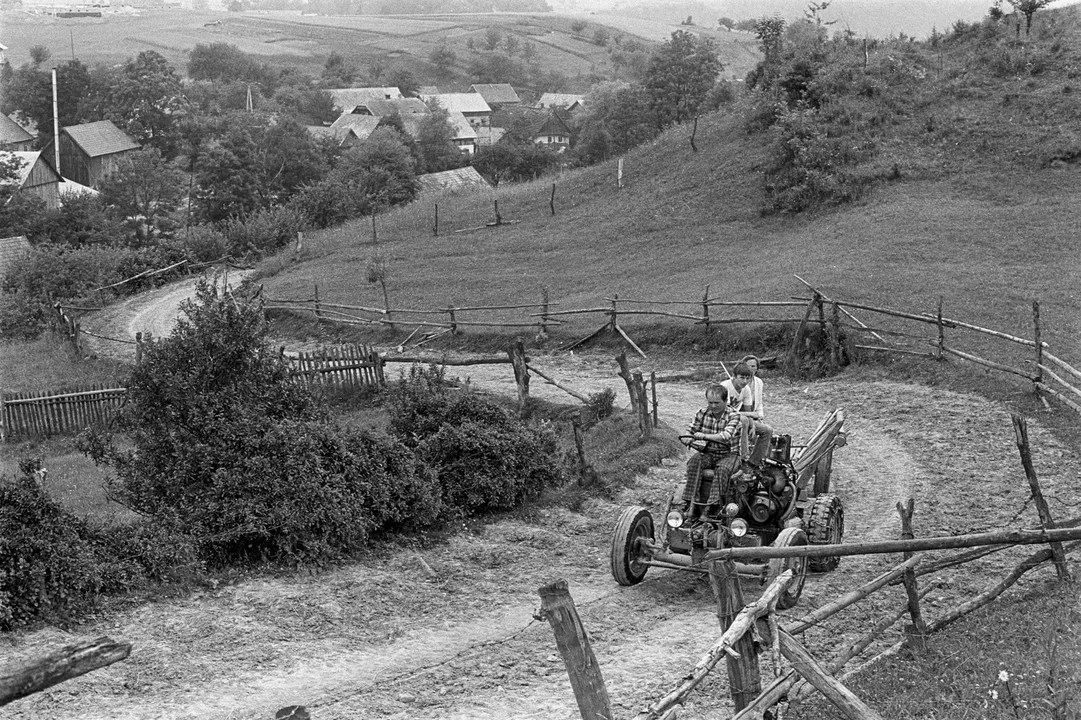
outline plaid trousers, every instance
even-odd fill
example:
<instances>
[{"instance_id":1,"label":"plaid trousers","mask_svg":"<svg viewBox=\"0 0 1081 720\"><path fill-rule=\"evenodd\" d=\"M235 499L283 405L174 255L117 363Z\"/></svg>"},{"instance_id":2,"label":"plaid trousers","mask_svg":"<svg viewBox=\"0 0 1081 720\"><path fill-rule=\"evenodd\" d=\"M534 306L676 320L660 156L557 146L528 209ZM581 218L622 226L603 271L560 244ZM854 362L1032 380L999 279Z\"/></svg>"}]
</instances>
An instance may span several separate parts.
<instances>
[{"instance_id":1,"label":"plaid trousers","mask_svg":"<svg viewBox=\"0 0 1081 720\"><path fill-rule=\"evenodd\" d=\"M687 503L696 502L702 479L702 470L709 469L714 469L714 476L710 485L710 491L706 504L711 505L718 504L729 497L730 479L739 473L741 466L740 458L738 453L732 452L719 456L697 452L687 461L686 482L683 493L683 500Z\"/></svg>"}]
</instances>

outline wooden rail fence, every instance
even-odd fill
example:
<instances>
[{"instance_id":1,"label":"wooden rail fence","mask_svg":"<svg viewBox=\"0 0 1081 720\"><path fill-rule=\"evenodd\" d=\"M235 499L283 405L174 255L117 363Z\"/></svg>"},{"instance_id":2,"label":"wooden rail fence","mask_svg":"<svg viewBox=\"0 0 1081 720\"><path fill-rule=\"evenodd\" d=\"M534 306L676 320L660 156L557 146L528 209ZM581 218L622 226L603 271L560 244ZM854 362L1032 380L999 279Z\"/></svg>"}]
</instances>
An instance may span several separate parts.
<instances>
[{"instance_id":1,"label":"wooden rail fence","mask_svg":"<svg viewBox=\"0 0 1081 720\"><path fill-rule=\"evenodd\" d=\"M334 347L324 347L315 351L305 351L285 357L291 366L291 375L301 381L313 384L354 388L365 387L381 388L385 386L384 361L377 351L366 345L345 345Z\"/></svg>"},{"instance_id":2,"label":"wooden rail fence","mask_svg":"<svg viewBox=\"0 0 1081 720\"><path fill-rule=\"evenodd\" d=\"M0 441L39 436L47 436L81 432L86 427L110 423L118 409L122 407L127 397L127 388L107 387L101 383L84 389L58 394L50 392L27 392L17 393L0 391Z\"/></svg>"}]
</instances>

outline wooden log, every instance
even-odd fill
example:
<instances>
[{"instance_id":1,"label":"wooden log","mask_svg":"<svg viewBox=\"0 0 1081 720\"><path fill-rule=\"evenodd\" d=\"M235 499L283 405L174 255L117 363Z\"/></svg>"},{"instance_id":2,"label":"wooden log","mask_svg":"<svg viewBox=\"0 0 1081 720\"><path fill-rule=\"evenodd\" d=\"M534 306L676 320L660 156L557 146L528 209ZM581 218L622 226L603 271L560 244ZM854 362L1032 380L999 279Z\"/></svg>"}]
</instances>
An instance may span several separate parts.
<instances>
[{"instance_id":1,"label":"wooden log","mask_svg":"<svg viewBox=\"0 0 1081 720\"><path fill-rule=\"evenodd\" d=\"M438 203L434 203L433 237L438 237L439 231Z\"/></svg>"},{"instance_id":2,"label":"wooden log","mask_svg":"<svg viewBox=\"0 0 1081 720\"><path fill-rule=\"evenodd\" d=\"M646 388L642 373L639 370L633 373L633 380L639 400L638 413L638 422L640 429L640 437L643 441L649 439L652 435L652 424Z\"/></svg>"},{"instance_id":3,"label":"wooden log","mask_svg":"<svg viewBox=\"0 0 1081 720\"><path fill-rule=\"evenodd\" d=\"M754 640L751 633L745 633L730 646L738 655L726 654L726 663L731 695L736 711L740 710L752 701L761 691L761 682L759 665ZM717 607L717 615L722 631L728 630L744 605L744 598L734 564L730 561L710 563L710 582Z\"/></svg>"},{"instance_id":4,"label":"wooden log","mask_svg":"<svg viewBox=\"0 0 1081 720\"><path fill-rule=\"evenodd\" d=\"M943 351L974 363L1007 373L1018 375L1032 381L1036 381L1033 376L1023 371L1012 368L1002 364L987 360L978 356L960 351L944 345Z\"/></svg>"},{"instance_id":5,"label":"wooden log","mask_svg":"<svg viewBox=\"0 0 1081 720\"><path fill-rule=\"evenodd\" d=\"M1045 530L1055 529L1056 525L1052 517L1047 503L1043 495L1037 475L1032 461L1027 429L1027 421L1016 413L1010 413L1014 429L1016 442L1021 461L1042 525ZM1057 575L1060 581L1067 583L1073 581L1066 565L1065 556L1061 542L1051 542L1050 547Z\"/></svg>"},{"instance_id":6,"label":"wooden log","mask_svg":"<svg viewBox=\"0 0 1081 720\"><path fill-rule=\"evenodd\" d=\"M549 320L549 292L547 287L542 287L542 303L543 309L540 318L540 333L546 333Z\"/></svg>"},{"instance_id":7,"label":"wooden log","mask_svg":"<svg viewBox=\"0 0 1081 720\"><path fill-rule=\"evenodd\" d=\"M1071 385L1051 369L1045 365L1040 365L1039 368L1053 379L1058 382L1071 392L1081 398L1081 390Z\"/></svg>"},{"instance_id":8,"label":"wooden log","mask_svg":"<svg viewBox=\"0 0 1081 720\"><path fill-rule=\"evenodd\" d=\"M655 370L650 372L650 384L652 400L652 423L654 428L659 427L658 406L656 384L657 383Z\"/></svg>"},{"instance_id":9,"label":"wooden log","mask_svg":"<svg viewBox=\"0 0 1081 720\"><path fill-rule=\"evenodd\" d=\"M447 311L449 315L449 324L452 336L453 335L459 334L458 327L455 316L455 308L451 307Z\"/></svg>"},{"instance_id":10,"label":"wooden log","mask_svg":"<svg viewBox=\"0 0 1081 720\"><path fill-rule=\"evenodd\" d=\"M1038 386L1040 390L1055 397L1079 414L1081 414L1081 406L1057 390L1041 382Z\"/></svg>"},{"instance_id":11,"label":"wooden log","mask_svg":"<svg viewBox=\"0 0 1081 720\"><path fill-rule=\"evenodd\" d=\"M493 364L513 364L512 358L506 356L485 356L461 358L454 358L413 355L383 355L380 360L384 363L438 363L449 366L463 366Z\"/></svg>"},{"instance_id":12,"label":"wooden log","mask_svg":"<svg viewBox=\"0 0 1081 720\"><path fill-rule=\"evenodd\" d=\"M1007 530L963 535L862 543L783 547L726 548L708 551L705 559L732 559L739 560L756 557L765 560L777 558L844 556L879 554L954 548L973 547L1006 543L1015 545L1038 544L1047 544L1051 542L1081 539L1081 528L1057 528L1048 530Z\"/></svg>"},{"instance_id":13,"label":"wooden log","mask_svg":"<svg viewBox=\"0 0 1081 720\"><path fill-rule=\"evenodd\" d=\"M98 398L112 396L123 396L127 394L127 388L114 388L112 389L103 389L82 391L53 395L43 394L39 397L23 399L8 399L6 404L11 405L30 404L54 401L59 401L72 398Z\"/></svg>"},{"instance_id":14,"label":"wooden log","mask_svg":"<svg viewBox=\"0 0 1081 720\"><path fill-rule=\"evenodd\" d=\"M609 312L610 318L609 323L611 331L615 331L618 325L618 295L615 295L611 300L611 306Z\"/></svg>"},{"instance_id":15,"label":"wooden log","mask_svg":"<svg viewBox=\"0 0 1081 720\"><path fill-rule=\"evenodd\" d=\"M1036 366L1035 383L1041 383L1043 380L1042 374L1043 354L1043 344L1041 340L1040 309L1038 300L1033 300L1032 304L1034 331L1035 362Z\"/></svg>"},{"instance_id":16,"label":"wooden log","mask_svg":"<svg viewBox=\"0 0 1081 720\"><path fill-rule=\"evenodd\" d=\"M702 317L700 322L705 325L706 330L710 331L709 304L708 302L710 286L707 284L702 302Z\"/></svg>"},{"instance_id":17,"label":"wooden log","mask_svg":"<svg viewBox=\"0 0 1081 720\"><path fill-rule=\"evenodd\" d=\"M622 328L618 324L614 326L617 331L632 348L643 358L647 358L646 354L644 353Z\"/></svg>"},{"instance_id":18,"label":"wooden log","mask_svg":"<svg viewBox=\"0 0 1081 720\"><path fill-rule=\"evenodd\" d=\"M633 377L628 364L625 350L621 350L620 354L615 359L619 368L619 375L624 381L627 388L630 400L630 406L631 412L637 416L639 404L645 400L637 395L637 388L634 383Z\"/></svg>"},{"instance_id":19,"label":"wooden log","mask_svg":"<svg viewBox=\"0 0 1081 720\"><path fill-rule=\"evenodd\" d=\"M552 628L559 651L566 667L582 720L613 720L611 705L599 665L593 653L590 641L574 605L565 580L557 580L538 589L541 600L540 617L547 620Z\"/></svg>"},{"instance_id":20,"label":"wooden log","mask_svg":"<svg viewBox=\"0 0 1081 720\"><path fill-rule=\"evenodd\" d=\"M724 633L699 660L678 686L636 716L636 720L657 720L677 704L682 703L688 694L701 683L722 657L727 656L735 641L748 632L756 620L769 612L770 607L774 606L778 597L793 579L792 570L786 570L771 583L757 600L741 610Z\"/></svg>"},{"instance_id":21,"label":"wooden log","mask_svg":"<svg viewBox=\"0 0 1081 720\"><path fill-rule=\"evenodd\" d=\"M805 280L798 275L793 276L819 296L823 300L831 302L834 301L812 286ZM839 303L841 311L854 322L866 329L866 325L844 308L845 303ZM885 345L889 344L886 340L872 331L871 334Z\"/></svg>"},{"instance_id":22,"label":"wooden log","mask_svg":"<svg viewBox=\"0 0 1081 720\"><path fill-rule=\"evenodd\" d=\"M906 627L906 643L909 648L915 650L922 650L926 649L927 626L922 617L919 604L919 592L916 578L913 568L907 568L903 576L903 582L906 592L908 609L912 622L910 627ZM912 527L912 517L914 513L914 499L909 498L904 505L898 500L896 507L901 519L902 529L901 538L907 540L915 539ZM904 551L905 560L911 559L914 555L912 551Z\"/></svg>"},{"instance_id":23,"label":"wooden log","mask_svg":"<svg viewBox=\"0 0 1081 720\"><path fill-rule=\"evenodd\" d=\"M588 405L590 401L588 397L560 383L541 371L532 366L527 364L526 366L527 370L539 376L548 383L560 389L579 400L583 403Z\"/></svg>"},{"instance_id":24,"label":"wooden log","mask_svg":"<svg viewBox=\"0 0 1081 720\"><path fill-rule=\"evenodd\" d=\"M818 690L849 720L883 720L882 716L861 700L815 660L808 651L789 634L782 630L779 635L782 653L792 664L798 673L802 676Z\"/></svg>"},{"instance_id":25,"label":"wooden log","mask_svg":"<svg viewBox=\"0 0 1081 720\"><path fill-rule=\"evenodd\" d=\"M1049 352L1045 349L1043 356L1044 359L1057 365L1064 370L1075 377L1076 379L1081 380L1081 372Z\"/></svg>"},{"instance_id":26,"label":"wooden log","mask_svg":"<svg viewBox=\"0 0 1081 720\"><path fill-rule=\"evenodd\" d=\"M572 420L572 432L578 460L578 465L579 485L583 485L588 475L588 471L590 467L586 454L584 446L584 434L580 417L574 417Z\"/></svg>"},{"instance_id":27,"label":"wooden log","mask_svg":"<svg viewBox=\"0 0 1081 720\"><path fill-rule=\"evenodd\" d=\"M125 659L130 655L131 643L119 643L108 637L101 637L94 640L68 645L37 660L0 670L0 706L41 691L59 683Z\"/></svg>"},{"instance_id":28,"label":"wooden log","mask_svg":"<svg viewBox=\"0 0 1081 720\"><path fill-rule=\"evenodd\" d=\"M529 374L526 357L522 340L517 340L507 351L511 362L515 378L518 396L519 408L519 414L524 417L528 411L529 389Z\"/></svg>"},{"instance_id":29,"label":"wooden log","mask_svg":"<svg viewBox=\"0 0 1081 720\"><path fill-rule=\"evenodd\" d=\"M937 333L936 360L942 360L944 344L944 329L942 312L943 308L943 296L939 295L936 317Z\"/></svg>"},{"instance_id":30,"label":"wooden log","mask_svg":"<svg viewBox=\"0 0 1081 720\"><path fill-rule=\"evenodd\" d=\"M899 348L882 346L870 346L858 344L852 346L857 349L863 350L885 352L890 352L900 354L929 357L936 357L935 352L925 351L916 351Z\"/></svg>"}]
</instances>

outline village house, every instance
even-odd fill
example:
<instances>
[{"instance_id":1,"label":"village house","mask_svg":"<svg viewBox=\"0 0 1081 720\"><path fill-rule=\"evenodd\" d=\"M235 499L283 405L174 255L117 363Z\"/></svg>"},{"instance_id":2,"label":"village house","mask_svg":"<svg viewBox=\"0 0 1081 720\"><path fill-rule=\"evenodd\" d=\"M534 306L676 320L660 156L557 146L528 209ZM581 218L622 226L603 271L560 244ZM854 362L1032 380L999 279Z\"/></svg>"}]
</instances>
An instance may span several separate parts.
<instances>
[{"instance_id":1,"label":"village house","mask_svg":"<svg viewBox=\"0 0 1081 720\"><path fill-rule=\"evenodd\" d=\"M399 88L395 87L365 87L361 88L348 88L328 89L327 92L332 96L335 106L344 112L353 112L354 108L371 100L396 100L404 97Z\"/></svg>"},{"instance_id":2,"label":"village house","mask_svg":"<svg viewBox=\"0 0 1081 720\"><path fill-rule=\"evenodd\" d=\"M329 127L327 126L305 126L311 136L317 140L333 142L335 146L345 149L349 148L360 142L360 139L352 127L348 126Z\"/></svg>"},{"instance_id":3,"label":"village house","mask_svg":"<svg viewBox=\"0 0 1081 720\"><path fill-rule=\"evenodd\" d=\"M460 112L475 130L490 128L491 109L479 93L445 93L441 94L422 96L422 100L430 106L434 103L451 113Z\"/></svg>"},{"instance_id":4,"label":"village house","mask_svg":"<svg viewBox=\"0 0 1081 720\"><path fill-rule=\"evenodd\" d=\"M19 166L16 177L17 193L27 193L35 196L42 200L48 209L57 209L60 205L60 189L61 177L43 157L41 151L27 152L16 152L2 151L0 155L3 159L13 157L19 159Z\"/></svg>"},{"instance_id":5,"label":"village house","mask_svg":"<svg viewBox=\"0 0 1081 720\"><path fill-rule=\"evenodd\" d=\"M366 140L378 126L380 119L379 117L368 115L359 115L346 112L340 115L328 129L336 131L344 129L350 130L359 142Z\"/></svg>"},{"instance_id":6,"label":"village house","mask_svg":"<svg viewBox=\"0 0 1081 720\"><path fill-rule=\"evenodd\" d=\"M470 86L470 92L480 94L488 105L494 111L508 107L516 107L521 104L521 100L512 86L506 83L497 83L495 84L475 84Z\"/></svg>"},{"instance_id":7,"label":"village house","mask_svg":"<svg viewBox=\"0 0 1081 720\"><path fill-rule=\"evenodd\" d=\"M558 152L562 152L569 148L572 132L567 116L560 110L541 110L530 108L523 108L515 111L504 111L493 115L492 120L493 143L507 136L517 142L528 141L538 145L542 145Z\"/></svg>"},{"instance_id":8,"label":"village house","mask_svg":"<svg viewBox=\"0 0 1081 720\"><path fill-rule=\"evenodd\" d=\"M391 115L396 113L403 116L410 114L429 114L429 108L424 102L416 98L401 98L393 100L376 99L367 101L358 105L352 110L352 114L365 115L380 117Z\"/></svg>"},{"instance_id":9,"label":"village house","mask_svg":"<svg viewBox=\"0 0 1081 720\"><path fill-rule=\"evenodd\" d=\"M562 93L543 93L537 103L537 107L543 109L560 109L573 113L584 108L584 96L576 94Z\"/></svg>"},{"instance_id":10,"label":"village house","mask_svg":"<svg viewBox=\"0 0 1081 720\"><path fill-rule=\"evenodd\" d=\"M34 136L13 120L7 116L0 114L0 150L27 152L33 150Z\"/></svg>"},{"instance_id":11,"label":"village house","mask_svg":"<svg viewBox=\"0 0 1081 720\"><path fill-rule=\"evenodd\" d=\"M469 155L476 153L478 144L478 134L476 129L461 112L448 112L448 119L452 127L452 141L462 153ZM414 138L418 136L420 123L423 122L424 116L414 114L401 117L408 133Z\"/></svg>"},{"instance_id":12,"label":"village house","mask_svg":"<svg viewBox=\"0 0 1081 720\"><path fill-rule=\"evenodd\" d=\"M474 188L490 188L489 184L472 165L466 167L421 175L416 178L418 187L416 199L424 199L441 192Z\"/></svg>"},{"instance_id":13,"label":"village house","mask_svg":"<svg viewBox=\"0 0 1081 720\"><path fill-rule=\"evenodd\" d=\"M61 128L60 136L60 174L81 184L97 189L105 177L117 170L120 160L141 147L138 143L108 120ZM53 140L43 150L46 157L51 157L53 152Z\"/></svg>"}]
</instances>

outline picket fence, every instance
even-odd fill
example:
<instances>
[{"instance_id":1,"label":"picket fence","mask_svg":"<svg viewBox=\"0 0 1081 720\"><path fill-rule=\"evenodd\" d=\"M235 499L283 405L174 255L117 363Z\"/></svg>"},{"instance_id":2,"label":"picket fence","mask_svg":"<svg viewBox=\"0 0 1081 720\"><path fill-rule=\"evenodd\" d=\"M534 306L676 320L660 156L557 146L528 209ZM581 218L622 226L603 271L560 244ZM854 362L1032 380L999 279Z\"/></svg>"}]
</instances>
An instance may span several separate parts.
<instances>
[{"instance_id":1,"label":"picket fence","mask_svg":"<svg viewBox=\"0 0 1081 720\"><path fill-rule=\"evenodd\" d=\"M100 384L56 395L52 391L10 392L0 392L0 441L37 436L46 436L77 433L88 427L109 423L118 409L126 402L127 388L108 387Z\"/></svg>"}]
</instances>

